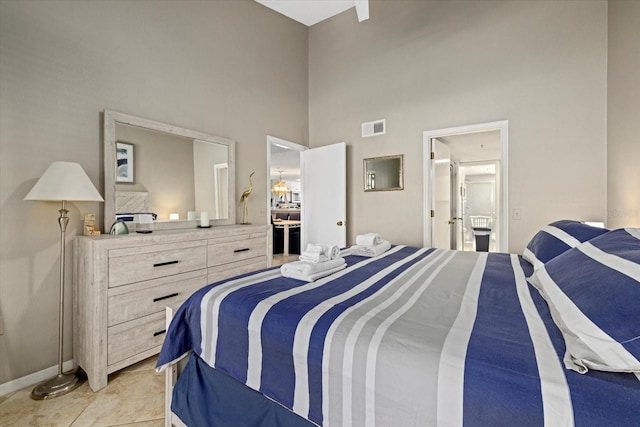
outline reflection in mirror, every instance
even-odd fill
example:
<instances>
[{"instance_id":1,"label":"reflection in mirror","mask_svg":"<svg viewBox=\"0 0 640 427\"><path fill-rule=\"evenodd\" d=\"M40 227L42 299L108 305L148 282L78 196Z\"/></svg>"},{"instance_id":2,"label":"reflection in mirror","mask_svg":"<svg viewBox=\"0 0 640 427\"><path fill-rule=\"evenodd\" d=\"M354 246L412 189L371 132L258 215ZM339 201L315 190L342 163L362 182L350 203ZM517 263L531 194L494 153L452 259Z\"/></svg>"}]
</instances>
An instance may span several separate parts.
<instances>
[{"instance_id":1,"label":"reflection in mirror","mask_svg":"<svg viewBox=\"0 0 640 427\"><path fill-rule=\"evenodd\" d=\"M403 190L403 155L388 156L364 159L364 191L380 191Z\"/></svg>"},{"instance_id":2,"label":"reflection in mirror","mask_svg":"<svg viewBox=\"0 0 640 427\"><path fill-rule=\"evenodd\" d=\"M234 168L235 144L232 140L110 111L105 111L105 227L119 214L152 213L157 215L156 228L169 229L195 227L202 212L206 212L213 225L235 224L235 204L231 202L235 189ZM133 147L135 176L127 183L115 178L117 165L115 145L125 143ZM170 214L177 214L179 220L170 220Z\"/></svg>"}]
</instances>

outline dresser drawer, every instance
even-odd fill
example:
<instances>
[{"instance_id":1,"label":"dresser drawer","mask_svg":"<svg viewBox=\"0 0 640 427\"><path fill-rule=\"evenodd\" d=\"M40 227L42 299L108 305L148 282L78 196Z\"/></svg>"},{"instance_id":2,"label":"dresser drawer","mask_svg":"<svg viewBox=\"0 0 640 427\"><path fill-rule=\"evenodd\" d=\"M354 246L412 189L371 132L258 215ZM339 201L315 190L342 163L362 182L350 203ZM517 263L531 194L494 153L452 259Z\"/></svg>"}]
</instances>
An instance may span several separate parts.
<instances>
[{"instance_id":1,"label":"dresser drawer","mask_svg":"<svg viewBox=\"0 0 640 427\"><path fill-rule=\"evenodd\" d=\"M131 248L113 250L109 251L108 270L108 278L109 288L177 274L207 267L207 248L205 239L200 241L182 242L170 244L144 246Z\"/></svg>"},{"instance_id":2,"label":"dresser drawer","mask_svg":"<svg viewBox=\"0 0 640 427\"><path fill-rule=\"evenodd\" d=\"M156 313L108 328L107 335L107 365L111 365L143 352L157 347L159 351L164 339L166 333L165 316L165 311Z\"/></svg>"},{"instance_id":3,"label":"dresser drawer","mask_svg":"<svg viewBox=\"0 0 640 427\"><path fill-rule=\"evenodd\" d=\"M108 326L112 326L141 317L164 310L167 305L175 305L182 302L195 291L207 284L207 272L204 268L194 271L175 275L163 278L140 282L130 285L110 288L108 292Z\"/></svg>"},{"instance_id":4,"label":"dresser drawer","mask_svg":"<svg viewBox=\"0 0 640 427\"><path fill-rule=\"evenodd\" d=\"M214 283L235 276L257 270L262 269L267 267L267 261L265 257L255 258L243 260L214 267L210 267L208 270L208 283Z\"/></svg>"},{"instance_id":5,"label":"dresser drawer","mask_svg":"<svg viewBox=\"0 0 640 427\"><path fill-rule=\"evenodd\" d=\"M232 239L210 239L208 249L208 266L211 267L253 258L266 256L266 233L256 233L251 235L237 236Z\"/></svg>"}]
</instances>

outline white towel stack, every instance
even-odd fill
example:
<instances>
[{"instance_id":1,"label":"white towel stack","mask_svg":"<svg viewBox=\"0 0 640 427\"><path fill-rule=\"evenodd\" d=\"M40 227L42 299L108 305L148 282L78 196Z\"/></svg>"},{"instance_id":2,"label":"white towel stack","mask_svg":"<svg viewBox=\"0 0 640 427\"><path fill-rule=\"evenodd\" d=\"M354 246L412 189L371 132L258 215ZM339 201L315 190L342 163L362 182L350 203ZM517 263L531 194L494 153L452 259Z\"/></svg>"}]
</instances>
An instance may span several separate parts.
<instances>
[{"instance_id":1,"label":"white towel stack","mask_svg":"<svg viewBox=\"0 0 640 427\"><path fill-rule=\"evenodd\" d=\"M351 254L361 256L372 257L380 255L390 249L391 246L389 242L381 238L379 234L375 233L367 233L362 235L357 235L356 240L356 245L351 246Z\"/></svg>"},{"instance_id":2,"label":"white towel stack","mask_svg":"<svg viewBox=\"0 0 640 427\"><path fill-rule=\"evenodd\" d=\"M344 258L337 258L321 262L296 261L284 264L281 267L281 274L285 277L311 282L346 268L346 263Z\"/></svg>"},{"instance_id":3,"label":"white towel stack","mask_svg":"<svg viewBox=\"0 0 640 427\"><path fill-rule=\"evenodd\" d=\"M298 261L287 263L281 266L281 274L286 277L312 282L320 278L334 273L346 267L345 259L340 257L340 250L338 246L332 246L317 244L308 244L306 248L301 254Z\"/></svg>"},{"instance_id":4,"label":"white towel stack","mask_svg":"<svg viewBox=\"0 0 640 427\"><path fill-rule=\"evenodd\" d=\"M337 259L340 255L340 248L336 245L332 246L316 244L308 244L306 249L302 252L299 258L301 262L302 261L317 263L321 263L326 262L330 260Z\"/></svg>"}]
</instances>

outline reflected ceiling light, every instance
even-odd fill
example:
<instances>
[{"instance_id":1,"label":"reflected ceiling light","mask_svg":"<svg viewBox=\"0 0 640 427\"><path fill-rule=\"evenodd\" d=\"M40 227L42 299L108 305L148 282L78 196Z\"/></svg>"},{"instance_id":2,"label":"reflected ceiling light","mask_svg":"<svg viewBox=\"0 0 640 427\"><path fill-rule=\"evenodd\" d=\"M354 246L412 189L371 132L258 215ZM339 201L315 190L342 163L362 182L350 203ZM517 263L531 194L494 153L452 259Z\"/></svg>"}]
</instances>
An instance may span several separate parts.
<instances>
[{"instance_id":1,"label":"reflected ceiling light","mask_svg":"<svg viewBox=\"0 0 640 427\"><path fill-rule=\"evenodd\" d=\"M282 180L281 171L279 168L278 170L280 177L280 181L273 185L271 189L272 193L273 193L279 196L279 197L285 194L290 192L290 191L285 182Z\"/></svg>"}]
</instances>

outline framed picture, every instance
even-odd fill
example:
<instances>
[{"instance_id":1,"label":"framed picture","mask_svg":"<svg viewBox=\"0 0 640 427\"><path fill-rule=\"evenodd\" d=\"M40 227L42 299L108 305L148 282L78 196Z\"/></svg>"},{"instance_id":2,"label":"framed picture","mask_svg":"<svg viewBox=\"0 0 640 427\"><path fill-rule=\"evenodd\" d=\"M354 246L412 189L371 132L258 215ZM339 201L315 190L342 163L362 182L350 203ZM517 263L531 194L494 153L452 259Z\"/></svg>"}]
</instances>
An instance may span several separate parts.
<instances>
[{"instance_id":1,"label":"framed picture","mask_svg":"<svg viewBox=\"0 0 640 427\"><path fill-rule=\"evenodd\" d=\"M134 183L134 147L132 144L117 142L116 145L116 182L121 183Z\"/></svg>"}]
</instances>

